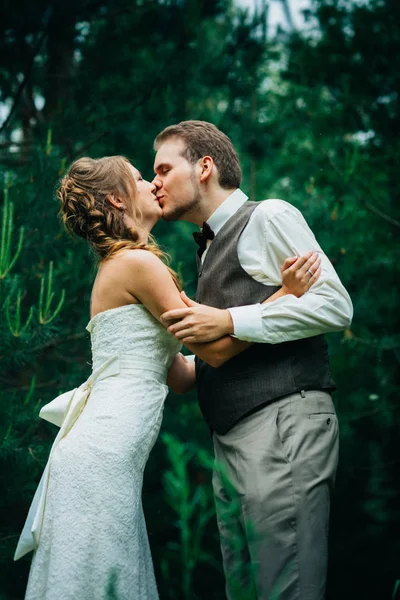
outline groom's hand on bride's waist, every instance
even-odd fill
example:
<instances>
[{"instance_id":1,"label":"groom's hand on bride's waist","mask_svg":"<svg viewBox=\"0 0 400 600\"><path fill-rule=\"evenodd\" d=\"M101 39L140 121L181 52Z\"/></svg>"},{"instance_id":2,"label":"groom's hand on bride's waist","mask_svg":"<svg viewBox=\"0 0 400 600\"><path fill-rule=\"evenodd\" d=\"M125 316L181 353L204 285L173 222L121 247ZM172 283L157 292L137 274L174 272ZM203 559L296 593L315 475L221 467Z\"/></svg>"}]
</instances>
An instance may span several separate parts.
<instances>
[{"instance_id":1,"label":"groom's hand on bride's waist","mask_svg":"<svg viewBox=\"0 0 400 600\"><path fill-rule=\"evenodd\" d=\"M214 341L226 335L233 334L234 330L232 318L228 310L223 310L194 302L182 292L181 297L187 306L187 308L174 309L166 312L161 315L161 321L168 327L167 330L183 343L201 343Z\"/></svg>"}]
</instances>

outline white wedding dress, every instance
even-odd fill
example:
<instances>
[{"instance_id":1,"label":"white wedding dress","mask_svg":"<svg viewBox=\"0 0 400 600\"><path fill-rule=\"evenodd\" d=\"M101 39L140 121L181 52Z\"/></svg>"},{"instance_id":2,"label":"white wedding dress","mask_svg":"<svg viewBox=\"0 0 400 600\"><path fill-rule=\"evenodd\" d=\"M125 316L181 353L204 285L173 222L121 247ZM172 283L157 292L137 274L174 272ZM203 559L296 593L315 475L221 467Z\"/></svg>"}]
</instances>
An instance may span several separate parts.
<instances>
[{"instance_id":1,"label":"white wedding dress","mask_svg":"<svg viewBox=\"0 0 400 600\"><path fill-rule=\"evenodd\" d=\"M89 323L87 329L91 333L93 373L84 385L61 396L42 409L41 416L62 426L51 451L48 463L31 508L16 554L16 558L35 548L25 600L155 600L158 596L141 500L143 474L147 459L159 432L164 403L168 390L165 382L168 368L181 346L142 305L132 304L98 313Z\"/></svg>"}]
</instances>

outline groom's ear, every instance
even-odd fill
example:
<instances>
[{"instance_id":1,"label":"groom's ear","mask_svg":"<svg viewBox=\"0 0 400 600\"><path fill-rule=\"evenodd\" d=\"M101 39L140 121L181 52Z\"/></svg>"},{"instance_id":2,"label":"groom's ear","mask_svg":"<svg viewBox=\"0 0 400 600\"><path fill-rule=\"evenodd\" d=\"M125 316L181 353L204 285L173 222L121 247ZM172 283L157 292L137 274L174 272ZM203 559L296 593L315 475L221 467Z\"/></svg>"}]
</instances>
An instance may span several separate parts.
<instances>
[{"instance_id":1,"label":"groom's ear","mask_svg":"<svg viewBox=\"0 0 400 600\"><path fill-rule=\"evenodd\" d=\"M213 171L214 166L214 162L212 158L210 156L206 156L202 158L201 158L199 162L200 168L200 181L203 183L207 181L211 175Z\"/></svg>"}]
</instances>

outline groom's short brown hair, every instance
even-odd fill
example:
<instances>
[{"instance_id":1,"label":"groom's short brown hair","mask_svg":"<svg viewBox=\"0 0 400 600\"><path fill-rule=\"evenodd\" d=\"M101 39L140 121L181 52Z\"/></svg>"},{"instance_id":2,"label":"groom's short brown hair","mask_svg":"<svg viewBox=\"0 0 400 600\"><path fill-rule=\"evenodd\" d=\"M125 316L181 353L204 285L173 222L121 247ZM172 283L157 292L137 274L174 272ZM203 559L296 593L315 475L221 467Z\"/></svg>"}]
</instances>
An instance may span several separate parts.
<instances>
[{"instance_id":1,"label":"groom's short brown hair","mask_svg":"<svg viewBox=\"0 0 400 600\"><path fill-rule=\"evenodd\" d=\"M170 138L182 139L186 146L182 155L191 164L205 156L210 156L213 160L218 170L219 178L219 185L225 189L240 188L242 174L238 156L230 139L212 123L194 120L188 120L169 126L157 135L154 142L154 149L158 150L161 145Z\"/></svg>"}]
</instances>

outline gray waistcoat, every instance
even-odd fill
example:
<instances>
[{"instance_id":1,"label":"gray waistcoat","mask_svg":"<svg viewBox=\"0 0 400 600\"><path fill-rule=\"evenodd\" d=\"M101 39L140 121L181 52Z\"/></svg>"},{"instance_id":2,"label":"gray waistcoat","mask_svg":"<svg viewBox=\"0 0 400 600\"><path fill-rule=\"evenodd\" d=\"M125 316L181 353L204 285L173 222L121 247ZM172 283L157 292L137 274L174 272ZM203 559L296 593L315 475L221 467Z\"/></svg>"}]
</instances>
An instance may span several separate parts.
<instances>
[{"instance_id":1,"label":"gray waistcoat","mask_svg":"<svg viewBox=\"0 0 400 600\"><path fill-rule=\"evenodd\" d=\"M280 397L303 390L332 390L336 388L330 372L327 347L323 336L319 335L310 338L276 344L255 344L219 368L213 368L196 358L196 374L199 404L204 417L209 426L219 434L225 434L243 417ZM239 262L237 254L237 243L240 236L257 204L256 202L246 202L228 221L220 230L208 249L203 266L198 259L199 275L196 301L219 308L248 305L262 302L280 288L267 286L256 281L244 271Z\"/></svg>"}]
</instances>

